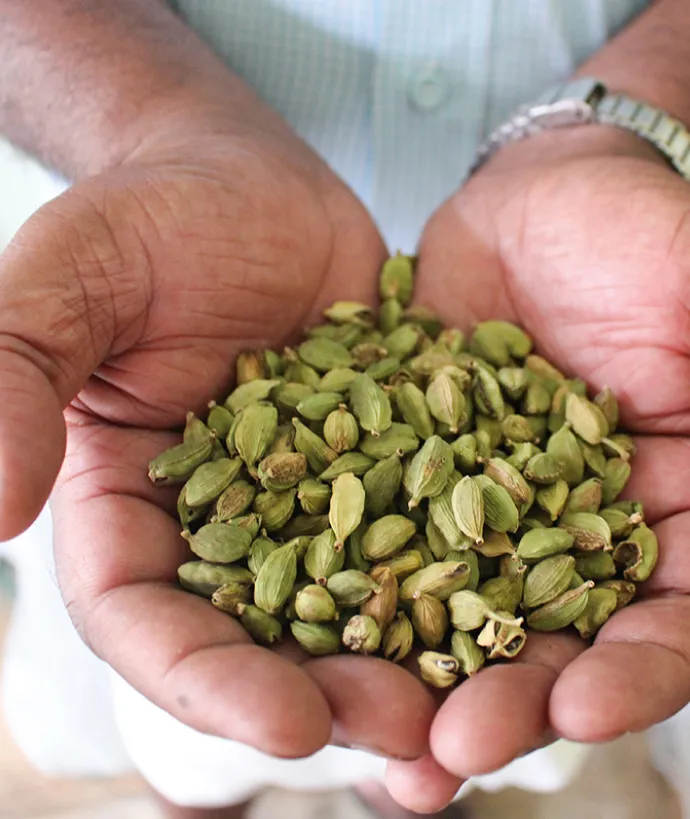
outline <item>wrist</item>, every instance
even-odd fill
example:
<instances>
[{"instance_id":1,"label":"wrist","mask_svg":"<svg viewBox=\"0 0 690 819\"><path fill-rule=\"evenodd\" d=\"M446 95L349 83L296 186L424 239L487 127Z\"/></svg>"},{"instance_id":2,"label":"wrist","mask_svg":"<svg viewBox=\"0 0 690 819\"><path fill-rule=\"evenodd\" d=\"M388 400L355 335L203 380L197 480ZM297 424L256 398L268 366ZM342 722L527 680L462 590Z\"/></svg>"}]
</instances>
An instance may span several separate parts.
<instances>
[{"instance_id":1,"label":"wrist","mask_svg":"<svg viewBox=\"0 0 690 819\"><path fill-rule=\"evenodd\" d=\"M624 157L652 162L664 166L668 166L666 161L659 151L647 141L631 132L614 126L598 124L584 124L550 129L516 142L505 145L486 164L479 173L504 172L511 169L558 164L571 159L600 157L605 158Z\"/></svg>"}]
</instances>

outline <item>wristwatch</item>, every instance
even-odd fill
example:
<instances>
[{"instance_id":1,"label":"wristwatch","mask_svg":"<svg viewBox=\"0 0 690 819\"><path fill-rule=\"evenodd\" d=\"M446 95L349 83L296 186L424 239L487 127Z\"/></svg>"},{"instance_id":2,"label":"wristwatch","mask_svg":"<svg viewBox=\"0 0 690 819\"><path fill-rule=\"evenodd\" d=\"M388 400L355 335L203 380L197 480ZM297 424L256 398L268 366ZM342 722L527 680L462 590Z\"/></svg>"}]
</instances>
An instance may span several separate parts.
<instances>
[{"instance_id":1,"label":"wristwatch","mask_svg":"<svg viewBox=\"0 0 690 819\"><path fill-rule=\"evenodd\" d=\"M593 123L613 125L633 132L655 146L663 155L672 167L690 181L690 133L681 122L660 109L621 94L610 94L604 84L593 78L581 78L550 89L530 104L520 107L510 119L495 130L480 147L470 168L469 177L475 172L503 146L553 128Z\"/></svg>"}]
</instances>

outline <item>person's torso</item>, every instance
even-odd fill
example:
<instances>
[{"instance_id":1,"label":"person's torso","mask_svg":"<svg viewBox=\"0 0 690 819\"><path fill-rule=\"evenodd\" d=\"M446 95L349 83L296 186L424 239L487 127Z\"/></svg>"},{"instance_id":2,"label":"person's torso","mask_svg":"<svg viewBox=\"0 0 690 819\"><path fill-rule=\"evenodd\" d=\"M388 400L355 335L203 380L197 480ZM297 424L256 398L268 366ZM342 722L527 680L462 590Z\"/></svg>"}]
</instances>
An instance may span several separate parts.
<instances>
[{"instance_id":1,"label":"person's torso","mask_svg":"<svg viewBox=\"0 0 690 819\"><path fill-rule=\"evenodd\" d=\"M220 55L320 153L371 209L391 247L411 250L429 214L459 185L481 139L519 104L530 100L551 84L568 77L574 69L647 5L646 0L375 0L172 0L172 4Z\"/></svg>"}]
</instances>

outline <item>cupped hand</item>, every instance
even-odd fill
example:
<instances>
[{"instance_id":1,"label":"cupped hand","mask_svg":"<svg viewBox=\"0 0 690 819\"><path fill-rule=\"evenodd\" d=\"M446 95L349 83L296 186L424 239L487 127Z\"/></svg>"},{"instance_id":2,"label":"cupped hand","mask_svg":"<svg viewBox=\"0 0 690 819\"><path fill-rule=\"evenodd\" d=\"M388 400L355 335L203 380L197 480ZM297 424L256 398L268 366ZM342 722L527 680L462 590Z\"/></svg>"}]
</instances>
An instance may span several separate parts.
<instances>
[{"instance_id":1,"label":"cupped hand","mask_svg":"<svg viewBox=\"0 0 690 819\"><path fill-rule=\"evenodd\" d=\"M174 498L147 481L146 462L178 438L166 430L182 425L187 409L201 410L209 399L225 395L231 386L234 358L241 348L283 345L297 336L336 297L373 301L377 272L386 253L376 228L353 194L296 137L274 125L239 137L191 125L186 133L155 134L119 167L75 185L29 220L0 259L0 537L9 538L27 527L43 506L59 469L53 500L56 557L60 585L74 623L91 648L150 699L193 728L251 744L276 756L301 757L332 741L414 759L426 750L434 703L422 685L404 670L379 660L336 658L299 663L253 644L238 622L176 587L176 568L189 556L174 519Z\"/></svg>"},{"instance_id":2,"label":"cupped hand","mask_svg":"<svg viewBox=\"0 0 690 819\"><path fill-rule=\"evenodd\" d=\"M416 299L439 312L445 321L467 329L482 319L501 317L521 323L535 340L537 349L570 375L584 378L594 390L608 384L620 398L623 424L637 435L638 452L626 496L643 499L647 518L660 539L660 559L654 575L643 587L642 601L623 609L606 623L589 649L574 635L530 635L525 651L513 662L486 669L451 693L438 711L430 735L431 756L423 763L391 763L388 784L401 803L430 809L446 800L450 773L462 778L495 770L515 758L560 736L579 742L599 742L645 728L672 715L690 700L690 459L690 187L637 137L601 127L545 134L505 149L440 208L427 226L421 244Z\"/></svg>"}]
</instances>

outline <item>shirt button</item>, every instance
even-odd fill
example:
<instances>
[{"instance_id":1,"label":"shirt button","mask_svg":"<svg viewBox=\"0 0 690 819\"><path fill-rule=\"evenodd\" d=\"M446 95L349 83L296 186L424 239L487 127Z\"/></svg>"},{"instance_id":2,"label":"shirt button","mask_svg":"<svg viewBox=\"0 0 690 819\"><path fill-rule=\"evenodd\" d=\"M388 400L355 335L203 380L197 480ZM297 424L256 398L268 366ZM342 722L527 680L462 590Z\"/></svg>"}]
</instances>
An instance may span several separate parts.
<instances>
[{"instance_id":1,"label":"shirt button","mask_svg":"<svg viewBox=\"0 0 690 819\"><path fill-rule=\"evenodd\" d=\"M446 103L450 95L450 83L446 72L438 64L429 64L415 71L409 78L407 96L411 106L423 112L432 112Z\"/></svg>"}]
</instances>

